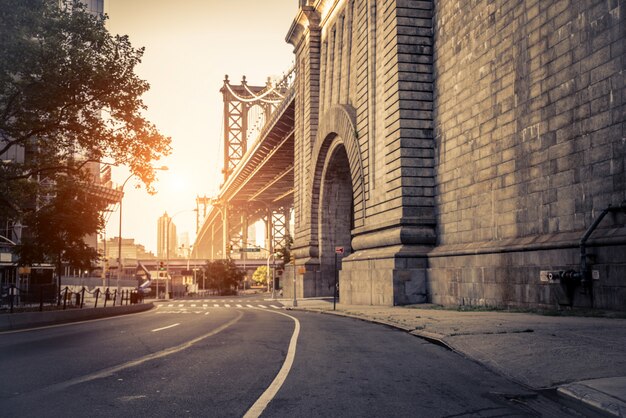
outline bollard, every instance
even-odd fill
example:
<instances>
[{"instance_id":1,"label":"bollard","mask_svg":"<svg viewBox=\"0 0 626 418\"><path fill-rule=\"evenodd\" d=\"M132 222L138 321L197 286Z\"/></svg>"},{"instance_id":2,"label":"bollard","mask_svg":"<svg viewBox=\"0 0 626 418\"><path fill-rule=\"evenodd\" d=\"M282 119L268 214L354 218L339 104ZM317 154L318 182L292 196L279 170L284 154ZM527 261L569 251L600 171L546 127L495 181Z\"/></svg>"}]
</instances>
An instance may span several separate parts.
<instances>
[{"instance_id":1,"label":"bollard","mask_svg":"<svg viewBox=\"0 0 626 418\"><path fill-rule=\"evenodd\" d=\"M84 305L84 300L85 288L83 285L81 292L81 299L80 308L82 309Z\"/></svg>"},{"instance_id":2,"label":"bollard","mask_svg":"<svg viewBox=\"0 0 626 418\"><path fill-rule=\"evenodd\" d=\"M98 300L100 292L100 290L98 287L95 291L95 303L94 308L97 308Z\"/></svg>"},{"instance_id":3,"label":"bollard","mask_svg":"<svg viewBox=\"0 0 626 418\"><path fill-rule=\"evenodd\" d=\"M64 290L63 303L63 310L65 310L66 309L68 293L68 288L67 286Z\"/></svg>"},{"instance_id":4,"label":"bollard","mask_svg":"<svg viewBox=\"0 0 626 418\"><path fill-rule=\"evenodd\" d=\"M10 293L9 297L10 301L10 313L13 313L14 305L14 299L15 289L15 285L11 285L10 288Z\"/></svg>"},{"instance_id":5,"label":"bollard","mask_svg":"<svg viewBox=\"0 0 626 418\"><path fill-rule=\"evenodd\" d=\"M40 299L39 310L40 312L43 311L43 287L41 284L39 288L40 290Z\"/></svg>"}]
</instances>

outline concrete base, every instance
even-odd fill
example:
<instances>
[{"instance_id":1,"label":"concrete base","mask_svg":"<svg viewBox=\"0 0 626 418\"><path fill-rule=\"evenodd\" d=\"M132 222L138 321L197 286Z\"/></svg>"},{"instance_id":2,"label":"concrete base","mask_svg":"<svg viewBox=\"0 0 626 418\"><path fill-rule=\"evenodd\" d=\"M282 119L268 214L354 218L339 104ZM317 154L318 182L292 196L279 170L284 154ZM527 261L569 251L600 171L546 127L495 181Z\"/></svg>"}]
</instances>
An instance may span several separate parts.
<instances>
[{"instance_id":1,"label":"concrete base","mask_svg":"<svg viewBox=\"0 0 626 418\"><path fill-rule=\"evenodd\" d=\"M544 275L546 271L579 270L580 250L574 243L553 242L549 244L519 245L510 242L500 247L456 246L439 246L428 255L428 292L432 303L448 306L470 305L477 306L548 308L572 307L614 310L625 310L626 290L626 246L616 245L601 247L592 247L588 249L591 268L595 275L591 289L585 289L577 283L571 285L561 282L549 282Z\"/></svg>"},{"instance_id":2,"label":"concrete base","mask_svg":"<svg viewBox=\"0 0 626 418\"><path fill-rule=\"evenodd\" d=\"M333 296L334 272L327 269L323 271L321 270L319 260L315 258L296 259L295 274L293 264L286 265L282 281L283 296L286 298L293 298L293 290L295 282L296 298L302 298L328 296Z\"/></svg>"},{"instance_id":3,"label":"concrete base","mask_svg":"<svg viewBox=\"0 0 626 418\"><path fill-rule=\"evenodd\" d=\"M424 254L424 248L418 247L397 246L380 249L371 249L358 251L345 258L342 263L342 269L339 274L339 293L341 303L360 305L376 305L389 306L422 303L428 302L426 280L427 259Z\"/></svg>"}]
</instances>

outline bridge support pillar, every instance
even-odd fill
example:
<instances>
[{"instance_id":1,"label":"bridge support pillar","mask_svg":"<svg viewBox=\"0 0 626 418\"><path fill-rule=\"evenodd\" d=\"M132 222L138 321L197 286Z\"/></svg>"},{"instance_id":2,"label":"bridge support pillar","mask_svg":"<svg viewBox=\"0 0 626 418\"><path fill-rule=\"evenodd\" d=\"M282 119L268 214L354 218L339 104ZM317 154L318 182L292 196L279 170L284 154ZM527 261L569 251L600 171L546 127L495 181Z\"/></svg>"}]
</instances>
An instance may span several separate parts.
<instances>
[{"instance_id":1,"label":"bridge support pillar","mask_svg":"<svg viewBox=\"0 0 626 418\"><path fill-rule=\"evenodd\" d=\"M294 273L296 280L296 298L311 297L328 296L330 291L327 283L323 280L323 276L320 270L320 264L318 259L314 258L304 258L300 259L296 258L295 265L291 263L285 266L284 274L282 284L284 297L289 298L293 297L293 293Z\"/></svg>"},{"instance_id":2,"label":"bridge support pillar","mask_svg":"<svg viewBox=\"0 0 626 418\"><path fill-rule=\"evenodd\" d=\"M342 269L339 273L339 291L341 303L349 304L382 305L388 306L423 303L428 302L427 282L427 258L425 249L409 246L399 246L395 247L358 251L343 260Z\"/></svg>"}]
</instances>

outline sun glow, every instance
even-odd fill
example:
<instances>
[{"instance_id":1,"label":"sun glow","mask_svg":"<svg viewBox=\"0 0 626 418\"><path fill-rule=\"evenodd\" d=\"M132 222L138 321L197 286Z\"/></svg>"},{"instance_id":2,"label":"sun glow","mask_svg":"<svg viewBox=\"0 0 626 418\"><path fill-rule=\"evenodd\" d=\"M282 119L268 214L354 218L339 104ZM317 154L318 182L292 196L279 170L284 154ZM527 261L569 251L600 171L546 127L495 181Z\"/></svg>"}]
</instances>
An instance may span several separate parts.
<instances>
[{"instance_id":1,"label":"sun glow","mask_svg":"<svg viewBox=\"0 0 626 418\"><path fill-rule=\"evenodd\" d=\"M161 180L161 190L165 193L170 195L174 195L180 192L186 191L189 187L189 180L185 176L180 173L173 172L167 174L163 176L163 180Z\"/></svg>"}]
</instances>

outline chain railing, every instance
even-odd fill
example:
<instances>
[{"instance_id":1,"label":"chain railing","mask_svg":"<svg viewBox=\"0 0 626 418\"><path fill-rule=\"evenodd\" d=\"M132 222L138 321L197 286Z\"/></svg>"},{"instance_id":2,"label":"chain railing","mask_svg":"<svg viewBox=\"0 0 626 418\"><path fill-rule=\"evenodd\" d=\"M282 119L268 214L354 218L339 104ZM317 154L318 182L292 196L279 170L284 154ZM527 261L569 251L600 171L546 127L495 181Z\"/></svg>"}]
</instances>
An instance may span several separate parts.
<instances>
[{"instance_id":1,"label":"chain railing","mask_svg":"<svg viewBox=\"0 0 626 418\"><path fill-rule=\"evenodd\" d=\"M0 312L10 313L23 312L61 310L106 307L115 306L118 299L118 289L103 288L97 287L90 291L84 285L79 288L66 286L58 292L56 284L30 285L26 290L13 284L2 289L0 296ZM143 293L133 290L126 289L121 291L118 306L141 303L143 302Z\"/></svg>"}]
</instances>

